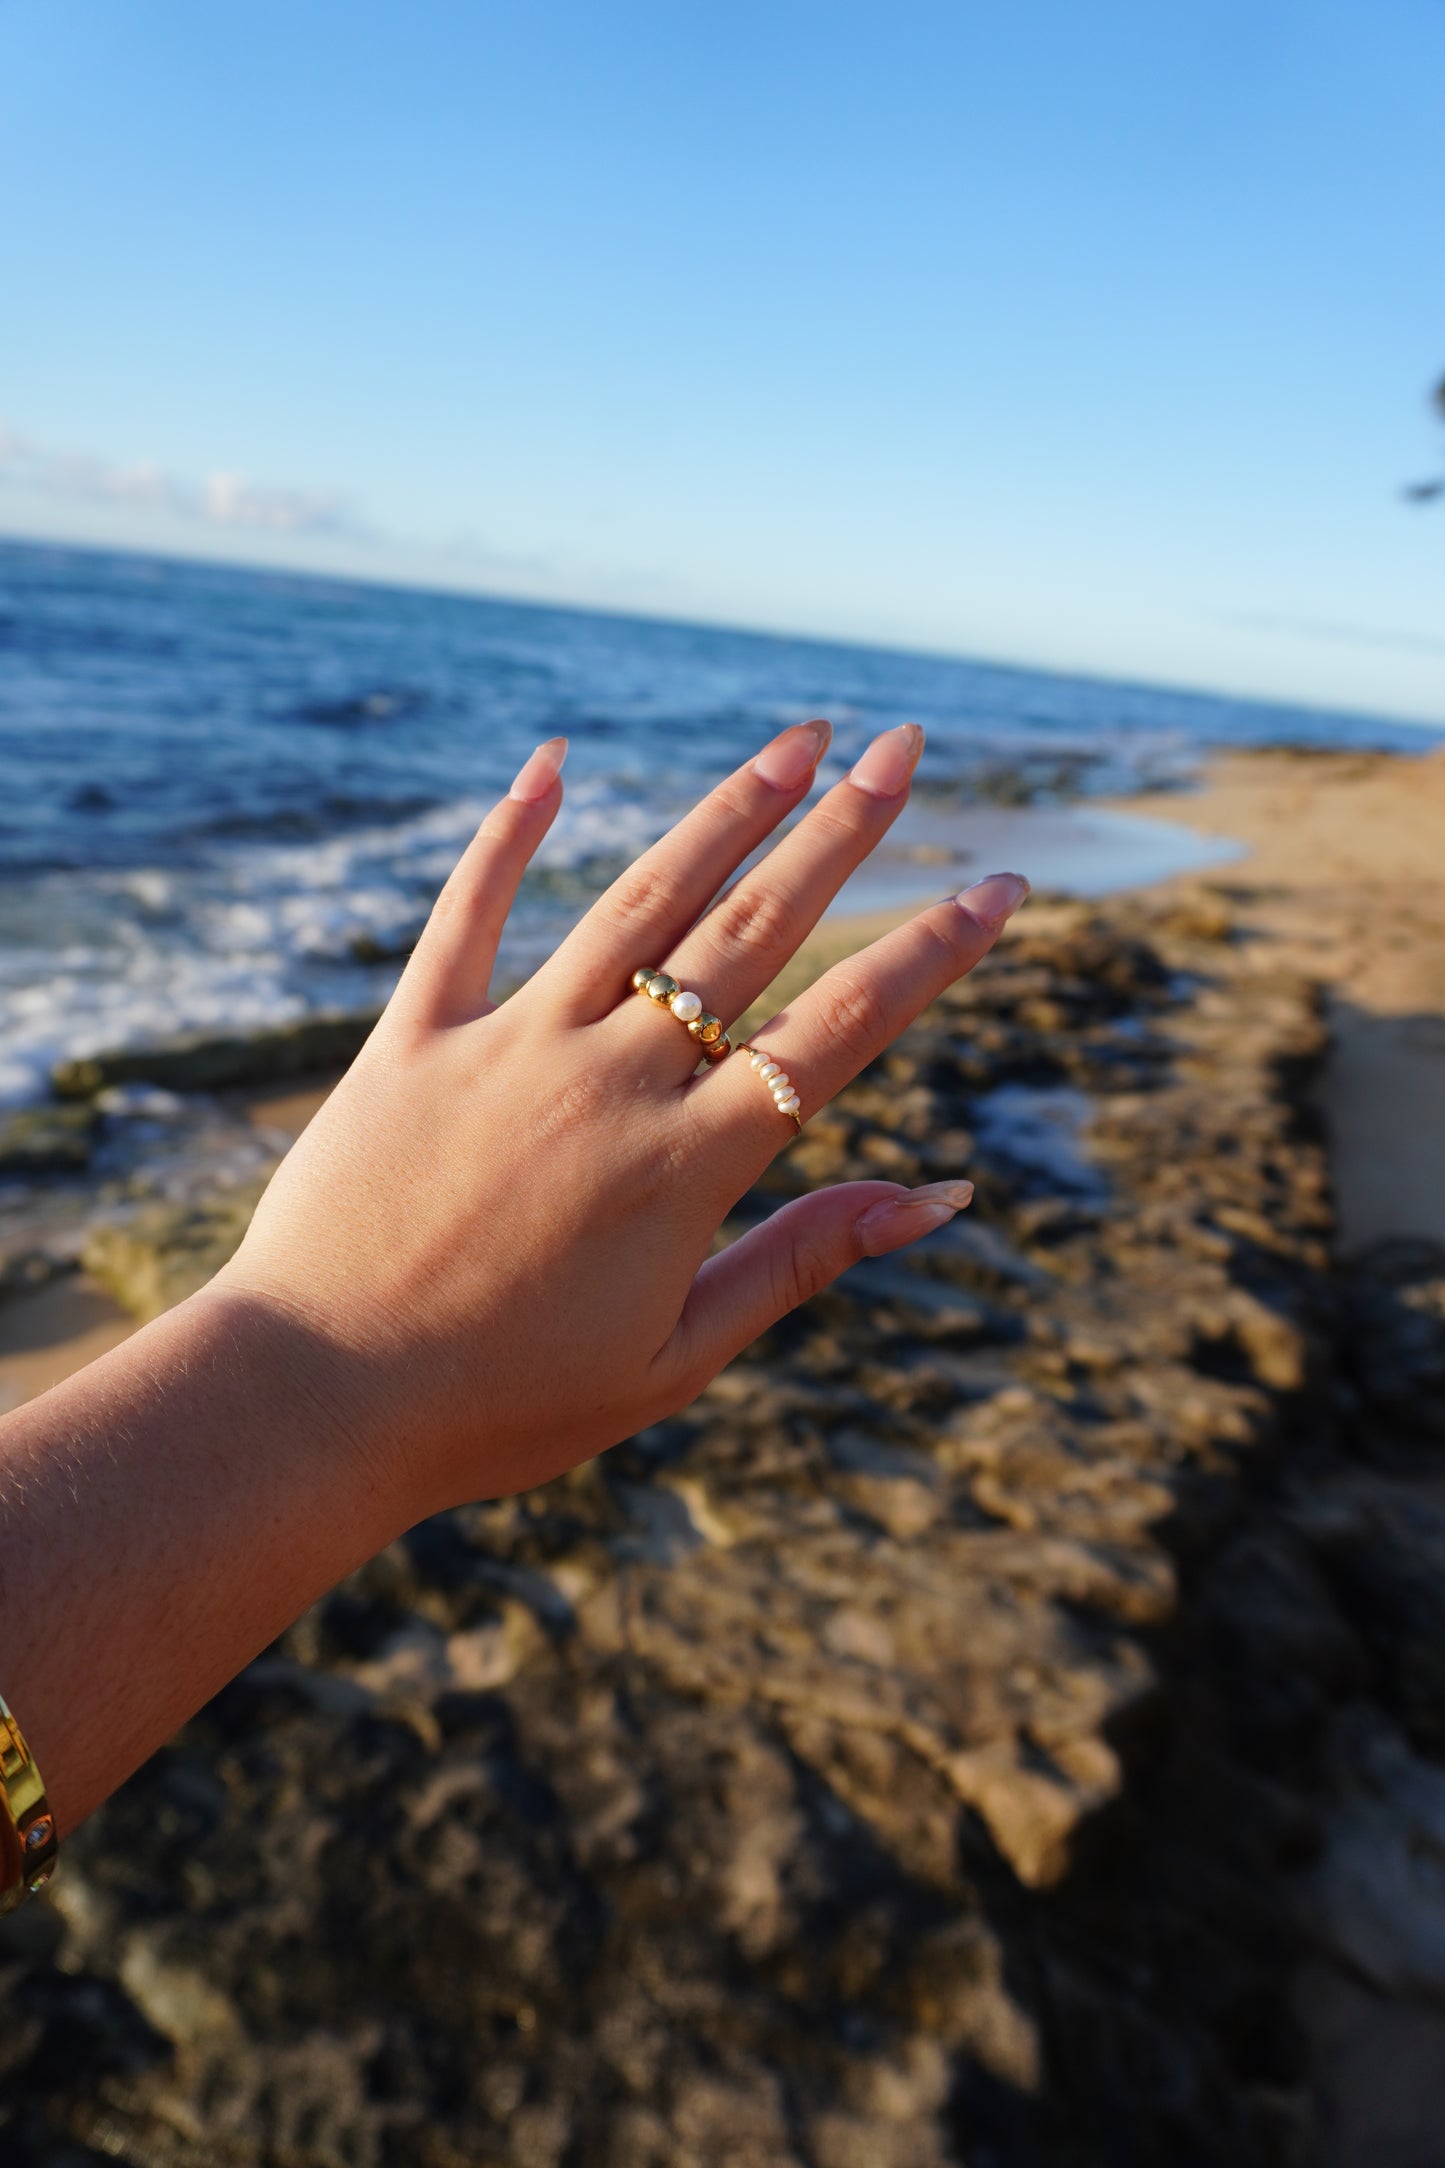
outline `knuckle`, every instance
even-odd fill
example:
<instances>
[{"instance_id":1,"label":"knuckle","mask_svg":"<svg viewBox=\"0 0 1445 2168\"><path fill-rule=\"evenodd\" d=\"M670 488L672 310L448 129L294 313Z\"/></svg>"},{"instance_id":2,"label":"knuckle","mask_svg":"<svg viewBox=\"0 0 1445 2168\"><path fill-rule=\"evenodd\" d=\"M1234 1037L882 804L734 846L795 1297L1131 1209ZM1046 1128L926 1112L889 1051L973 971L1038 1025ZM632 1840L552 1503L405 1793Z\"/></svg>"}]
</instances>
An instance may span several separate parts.
<instances>
[{"instance_id":1,"label":"knuckle","mask_svg":"<svg viewBox=\"0 0 1445 2168\"><path fill-rule=\"evenodd\" d=\"M658 868L640 864L626 872L607 890L594 907L610 929L624 936L644 925L675 918L681 914L682 905L676 880Z\"/></svg>"},{"instance_id":2,"label":"knuckle","mask_svg":"<svg viewBox=\"0 0 1445 2168\"><path fill-rule=\"evenodd\" d=\"M806 1235L794 1238L776 1264L771 1292L778 1314L792 1310L822 1291L834 1276L833 1260L817 1240Z\"/></svg>"},{"instance_id":3,"label":"knuckle","mask_svg":"<svg viewBox=\"0 0 1445 2168\"><path fill-rule=\"evenodd\" d=\"M880 993L867 979L849 974L820 987L820 1026L837 1053L851 1063L861 1063L885 1044L888 1034L887 1013Z\"/></svg>"},{"instance_id":4,"label":"knuckle","mask_svg":"<svg viewBox=\"0 0 1445 2168\"><path fill-rule=\"evenodd\" d=\"M749 884L736 888L720 900L711 916L713 933L730 947L746 952L770 955L793 945L794 915L790 902L770 888Z\"/></svg>"},{"instance_id":5,"label":"knuckle","mask_svg":"<svg viewBox=\"0 0 1445 2168\"><path fill-rule=\"evenodd\" d=\"M549 1140L587 1136L597 1140L604 1136L612 1110L612 1095L603 1076L591 1068L579 1068L556 1076L543 1102L531 1114L533 1133Z\"/></svg>"},{"instance_id":6,"label":"knuckle","mask_svg":"<svg viewBox=\"0 0 1445 2168\"><path fill-rule=\"evenodd\" d=\"M750 791L742 780L736 777L728 777L716 787L704 804L704 809L711 814L723 814L730 822L751 825L756 813Z\"/></svg>"},{"instance_id":7,"label":"knuckle","mask_svg":"<svg viewBox=\"0 0 1445 2168\"><path fill-rule=\"evenodd\" d=\"M977 943L975 926L964 913L951 905L952 921L942 924L931 914L920 921L920 936L931 960L939 970L954 976L967 968L974 958Z\"/></svg>"},{"instance_id":8,"label":"knuckle","mask_svg":"<svg viewBox=\"0 0 1445 2168\"><path fill-rule=\"evenodd\" d=\"M830 793L811 810L804 824L810 838L835 847L856 847L866 824L860 815L878 804L877 800L867 799L863 808L844 800L835 801ZM863 793L853 792L852 799L863 798Z\"/></svg>"}]
</instances>

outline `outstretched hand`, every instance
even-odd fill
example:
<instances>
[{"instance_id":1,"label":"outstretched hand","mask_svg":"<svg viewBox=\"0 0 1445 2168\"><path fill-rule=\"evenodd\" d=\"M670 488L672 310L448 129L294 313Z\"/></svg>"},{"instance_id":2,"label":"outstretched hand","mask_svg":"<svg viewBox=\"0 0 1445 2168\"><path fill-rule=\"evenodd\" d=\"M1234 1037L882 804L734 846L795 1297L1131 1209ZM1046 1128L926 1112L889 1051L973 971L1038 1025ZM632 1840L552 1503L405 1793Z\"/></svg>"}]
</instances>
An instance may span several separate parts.
<instances>
[{"instance_id":1,"label":"outstretched hand","mask_svg":"<svg viewBox=\"0 0 1445 2168\"><path fill-rule=\"evenodd\" d=\"M218 1283L285 1312L328 1357L308 1382L422 1513L543 1481L683 1405L765 1327L858 1260L916 1240L969 1200L964 1179L912 1192L884 1180L837 1185L794 1201L714 1256L718 1225L795 1131L745 1055L699 1067L700 1046L676 1018L631 991L638 966L667 972L728 1025L764 992L905 805L924 736L915 725L888 731L768 854L736 880L737 869L806 797L831 733L824 722L793 726L720 785L616 881L530 981L499 1006L488 999L500 938L523 873L561 806L564 739L540 747L482 826L445 888L395 994L366 1048L278 1171L241 1249ZM751 1038L790 1074L804 1122L990 948L1028 883L1002 873L938 904L830 971Z\"/></svg>"},{"instance_id":2,"label":"outstretched hand","mask_svg":"<svg viewBox=\"0 0 1445 2168\"><path fill-rule=\"evenodd\" d=\"M612 886L529 983L498 1007L487 998L500 937L523 872L560 807L563 740L538 748L449 880L393 999L361 1055L278 1171L236 1256L206 1287L58 1386L0 1420L0 1634L7 1695L49 1784L50 1808L63 1835L322 1593L416 1521L448 1505L540 1482L687 1402L739 1348L856 1259L913 1241L968 1200L966 1179L911 1193L888 1181L842 1185L796 1200L714 1256L717 1226L795 1130L748 1059L733 1053L698 1073L699 1045L677 1017L631 991L639 966L665 970L726 1024L755 1002L904 805L923 736L910 726L885 733L789 834L729 888L738 867L806 796L829 737L826 724L790 728L715 791ZM985 954L1028 884L996 874L840 964L754 1036L790 1075L806 1119L889 1042L925 1004Z\"/></svg>"}]
</instances>

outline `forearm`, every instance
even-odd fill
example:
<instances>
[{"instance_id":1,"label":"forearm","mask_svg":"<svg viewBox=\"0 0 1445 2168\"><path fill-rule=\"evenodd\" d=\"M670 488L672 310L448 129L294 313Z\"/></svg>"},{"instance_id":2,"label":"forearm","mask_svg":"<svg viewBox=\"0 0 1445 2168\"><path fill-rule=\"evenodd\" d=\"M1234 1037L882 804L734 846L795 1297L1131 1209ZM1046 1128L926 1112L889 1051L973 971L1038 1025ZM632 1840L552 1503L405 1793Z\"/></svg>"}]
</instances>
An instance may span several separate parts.
<instances>
[{"instance_id":1,"label":"forearm","mask_svg":"<svg viewBox=\"0 0 1445 2168\"><path fill-rule=\"evenodd\" d=\"M70 1380L0 1422L0 1684L38 1760L62 1834L74 1826L308 1605L417 1517L380 1441L340 1412L351 1403L328 1390L327 1353L281 1311L218 1286L203 1291Z\"/></svg>"}]
</instances>

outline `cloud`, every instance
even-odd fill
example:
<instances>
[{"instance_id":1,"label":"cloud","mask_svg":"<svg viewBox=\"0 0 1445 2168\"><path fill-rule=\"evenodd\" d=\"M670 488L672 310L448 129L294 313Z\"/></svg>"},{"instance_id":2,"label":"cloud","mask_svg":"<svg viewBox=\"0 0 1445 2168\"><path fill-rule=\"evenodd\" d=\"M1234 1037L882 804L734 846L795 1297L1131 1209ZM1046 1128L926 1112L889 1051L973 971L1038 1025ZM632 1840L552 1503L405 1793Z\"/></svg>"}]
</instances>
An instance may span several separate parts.
<instances>
[{"instance_id":1,"label":"cloud","mask_svg":"<svg viewBox=\"0 0 1445 2168\"><path fill-rule=\"evenodd\" d=\"M235 470L218 470L199 480L146 461L124 464L93 453L55 449L17 431L0 419L0 505L8 490L75 506L101 507L137 516L125 539L138 547L154 541L154 534L142 537L139 523L154 517L184 523L197 531L319 543L321 549L284 553L334 565L338 555L324 549L327 542L363 547L368 571L470 591L509 592L545 601L571 601L580 593L600 608L678 607L674 579L650 570L590 563L567 550L507 548L468 525L442 533L397 529L362 518L350 499L337 492L256 484ZM265 559L265 545L246 544L245 555ZM344 550L340 560L354 569L355 560Z\"/></svg>"},{"instance_id":2,"label":"cloud","mask_svg":"<svg viewBox=\"0 0 1445 2168\"><path fill-rule=\"evenodd\" d=\"M0 485L79 502L116 505L165 515L196 524L293 536L327 536L369 540L372 534L338 493L256 485L234 472L216 472L199 482L170 473L150 462L122 465L85 452L58 451L35 443L0 423Z\"/></svg>"},{"instance_id":3,"label":"cloud","mask_svg":"<svg viewBox=\"0 0 1445 2168\"><path fill-rule=\"evenodd\" d=\"M1239 612L1221 613L1220 622L1249 630L1279 636L1401 652L1445 654L1445 638L1419 629L1369 626L1285 615Z\"/></svg>"}]
</instances>

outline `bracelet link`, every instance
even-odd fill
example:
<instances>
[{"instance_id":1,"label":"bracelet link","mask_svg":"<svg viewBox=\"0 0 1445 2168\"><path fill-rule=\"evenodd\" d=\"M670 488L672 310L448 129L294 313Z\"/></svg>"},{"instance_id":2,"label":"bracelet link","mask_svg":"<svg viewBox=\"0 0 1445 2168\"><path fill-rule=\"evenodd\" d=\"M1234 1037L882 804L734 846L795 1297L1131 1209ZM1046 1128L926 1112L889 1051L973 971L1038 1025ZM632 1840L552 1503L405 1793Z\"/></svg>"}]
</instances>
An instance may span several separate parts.
<instances>
[{"instance_id":1,"label":"bracelet link","mask_svg":"<svg viewBox=\"0 0 1445 2168\"><path fill-rule=\"evenodd\" d=\"M58 1861L58 1839L42 1777L16 1720L0 1696L0 1915L12 1911L48 1882Z\"/></svg>"}]
</instances>

